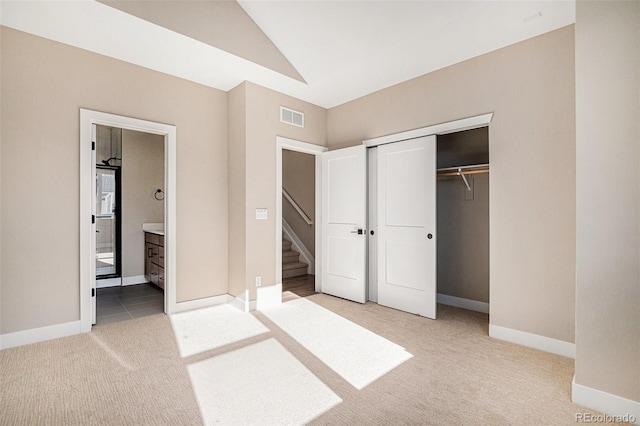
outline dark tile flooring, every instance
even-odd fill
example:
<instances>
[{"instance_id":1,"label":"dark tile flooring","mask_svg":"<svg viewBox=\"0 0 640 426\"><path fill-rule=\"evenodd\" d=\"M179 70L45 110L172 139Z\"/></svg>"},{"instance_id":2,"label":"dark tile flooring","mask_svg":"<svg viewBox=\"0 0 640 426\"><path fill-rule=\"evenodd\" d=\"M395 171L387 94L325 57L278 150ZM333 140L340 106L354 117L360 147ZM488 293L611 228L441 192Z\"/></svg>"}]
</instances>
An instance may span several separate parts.
<instances>
[{"instance_id":1,"label":"dark tile flooring","mask_svg":"<svg viewBox=\"0 0 640 426\"><path fill-rule=\"evenodd\" d=\"M97 289L96 314L96 324L100 325L120 321L147 316L164 312L164 291L152 284L146 284L101 288Z\"/></svg>"}]
</instances>

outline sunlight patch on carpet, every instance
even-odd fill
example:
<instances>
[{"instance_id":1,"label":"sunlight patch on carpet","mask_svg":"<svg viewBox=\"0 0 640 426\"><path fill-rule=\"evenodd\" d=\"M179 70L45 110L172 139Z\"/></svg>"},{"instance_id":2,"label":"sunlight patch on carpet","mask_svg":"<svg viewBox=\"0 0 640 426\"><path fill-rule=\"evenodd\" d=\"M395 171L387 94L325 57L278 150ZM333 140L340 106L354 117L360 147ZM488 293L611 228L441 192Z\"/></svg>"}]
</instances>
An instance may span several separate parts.
<instances>
[{"instance_id":1,"label":"sunlight patch on carpet","mask_svg":"<svg viewBox=\"0 0 640 426\"><path fill-rule=\"evenodd\" d=\"M328 366L357 389L363 388L401 364L413 356L402 347L338 315L306 299L301 298L284 303L277 308L262 311L267 317Z\"/></svg>"},{"instance_id":2,"label":"sunlight patch on carpet","mask_svg":"<svg viewBox=\"0 0 640 426\"><path fill-rule=\"evenodd\" d=\"M229 305L220 305L176 314L170 316L171 321L178 345L181 357L186 357L209 350L217 348L265 333L269 331L260 321L250 314L241 311Z\"/></svg>"},{"instance_id":3,"label":"sunlight patch on carpet","mask_svg":"<svg viewBox=\"0 0 640 426\"><path fill-rule=\"evenodd\" d=\"M271 338L261 342L199 362L189 365L188 370L201 413L205 424L260 425L274 425L305 424L343 401L281 345L275 339Z\"/></svg>"}]
</instances>

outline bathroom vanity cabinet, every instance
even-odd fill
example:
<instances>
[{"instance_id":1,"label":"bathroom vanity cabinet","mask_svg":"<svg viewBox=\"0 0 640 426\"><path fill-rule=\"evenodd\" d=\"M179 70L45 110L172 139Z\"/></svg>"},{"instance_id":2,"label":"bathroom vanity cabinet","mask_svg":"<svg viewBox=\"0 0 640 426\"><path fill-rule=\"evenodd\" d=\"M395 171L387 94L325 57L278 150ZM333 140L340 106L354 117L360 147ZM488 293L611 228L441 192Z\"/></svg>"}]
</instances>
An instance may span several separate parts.
<instances>
[{"instance_id":1,"label":"bathroom vanity cabinet","mask_svg":"<svg viewBox=\"0 0 640 426\"><path fill-rule=\"evenodd\" d=\"M164 237L162 234L151 232L145 232L145 276L148 281L163 289L164 289Z\"/></svg>"}]
</instances>

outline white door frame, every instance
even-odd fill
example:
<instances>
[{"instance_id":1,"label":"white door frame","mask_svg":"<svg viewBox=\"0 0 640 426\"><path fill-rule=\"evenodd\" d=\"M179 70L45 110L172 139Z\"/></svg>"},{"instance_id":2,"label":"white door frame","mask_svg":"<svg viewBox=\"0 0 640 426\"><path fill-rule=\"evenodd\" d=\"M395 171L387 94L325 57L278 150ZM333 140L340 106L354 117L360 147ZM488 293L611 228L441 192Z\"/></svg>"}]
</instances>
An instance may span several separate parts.
<instances>
[{"instance_id":1,"label":"white door frame","mask_svg":"<svg viewBox=\"0 0 640 426\"><path fill-rule=\"evenodd\" d=\"M92 126L96 124L148 133L156 134L164 136L165 161L165 259L165 313L170 314L176 310L176 207L176 130L175 126L85 109L80 109L80 257L80 310L81 332L90 332L92 325L92 289L96 288L95 265L95 254L96 250L95 227L91 220L93 205L92 183L95 178L95 162L92 158Z\"/></svg>"},{"instance_id":2,"label":"white door frame","mask_svg":"<svg viewBox=\"0 0 640 426\"><path fill-rule=\"evenodd\" d=\"M432 135L441 135L484 127L488 126L492 119L493 113L489 113L480 115L429 126L408 131L398 133L365 140L362 143L368 148L390 143Z\"/></svg>"},{"instance_id":3,"label":"white door frame","mask_svg":"<svg viewBox=\"0 0 640 426\"><path fill-rule=\"evenodd\" d=\"M315 264L315 291L320 293L322 288L321 275L317 272L321 270L322 254L321 237L321 193L322 195L321 180L321 154L329 149L322 146L278 136L276 138L276 205L275 209L276 227L276 283L282 284L282 150L284 149L314 155L315 157Z\"/></svg>"}]
</instances>

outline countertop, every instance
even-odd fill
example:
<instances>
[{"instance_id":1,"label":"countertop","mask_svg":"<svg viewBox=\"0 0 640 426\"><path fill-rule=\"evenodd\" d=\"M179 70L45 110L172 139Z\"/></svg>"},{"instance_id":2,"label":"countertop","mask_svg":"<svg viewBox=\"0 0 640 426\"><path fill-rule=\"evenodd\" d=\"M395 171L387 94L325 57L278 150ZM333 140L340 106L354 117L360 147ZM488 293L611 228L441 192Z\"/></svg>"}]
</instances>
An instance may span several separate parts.
<instances>
[{"instance_id":1,"label":"countertop","mask_svg":"<svg viewBox=\"0 0 640 426\"><path fill-rule=\"evenodd\" d=\"M152 233L157 235L164 236L165 230L164 223L144 223L143 222L142 227L143 232L145 232Z\"/></svg>"}]
</instances>

